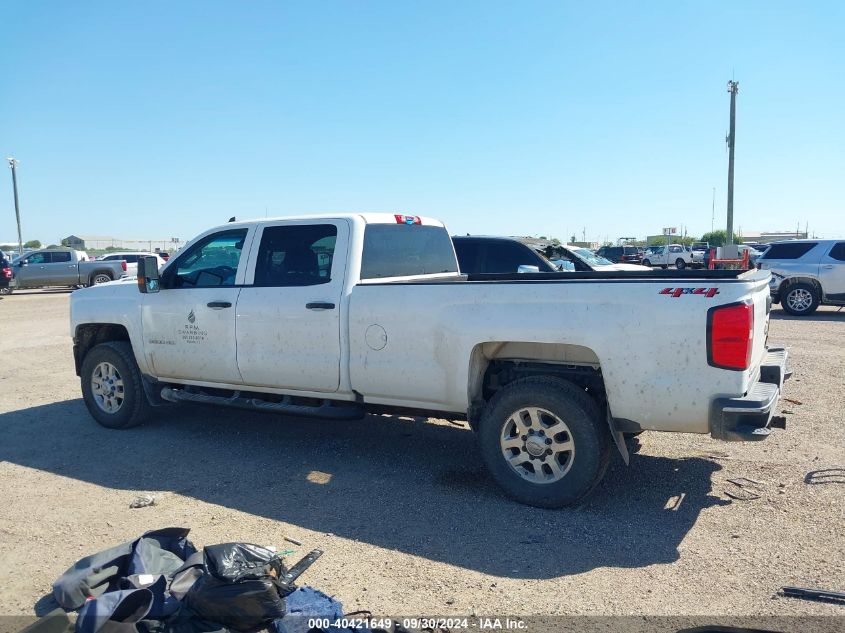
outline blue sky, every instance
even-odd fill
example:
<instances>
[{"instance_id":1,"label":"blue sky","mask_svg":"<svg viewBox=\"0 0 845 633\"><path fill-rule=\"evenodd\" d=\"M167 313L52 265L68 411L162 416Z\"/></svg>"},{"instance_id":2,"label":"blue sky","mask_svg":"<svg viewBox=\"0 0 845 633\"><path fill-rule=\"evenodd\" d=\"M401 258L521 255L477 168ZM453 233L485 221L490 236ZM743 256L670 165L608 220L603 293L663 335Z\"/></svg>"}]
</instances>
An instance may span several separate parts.
<instances>
[{"instance_id":1,"label":"blue sky","mask_svg":"<svg viewBox=\"0 0 845 633\"><path fill-rule=\"evenodd\" d=\"M845 3L711 2L618 2L38 2L3 2L0 26L0 153L17 156L24 238L53 241L72 233L147 238L188 237L228 219L329 211L395 211L439 217L456 233L581 235L600 240L659 232L663 226L686 226L692 235L711 230L711 188L716 187L716 226L724 225L727 164L728 78L739 80L736 180L736 226L749 230L787 230L806 223L820 236L845 237ZM16 237L10 177L6 167L0 175L0 240Z\"/></svg>"}]
</instances>

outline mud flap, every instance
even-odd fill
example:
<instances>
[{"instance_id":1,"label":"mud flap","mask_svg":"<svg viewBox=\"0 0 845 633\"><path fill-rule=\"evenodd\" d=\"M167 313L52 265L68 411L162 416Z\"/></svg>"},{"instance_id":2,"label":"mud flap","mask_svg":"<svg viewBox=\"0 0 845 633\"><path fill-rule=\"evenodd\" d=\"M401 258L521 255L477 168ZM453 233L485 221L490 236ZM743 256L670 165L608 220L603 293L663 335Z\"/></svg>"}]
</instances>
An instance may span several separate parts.
<instances>
[{"instance_id":1,"label":"mud flap","mask_svg":"<svg viewBox=\"0 0 845 633\"><path fill-rule=\"evenodd\" d=\"M606 416L611 435L622 458L626 466L629 465L630 457L623 433L617 429L614 419L608 406L606 409Z\"/></svg>"}]
</instances>

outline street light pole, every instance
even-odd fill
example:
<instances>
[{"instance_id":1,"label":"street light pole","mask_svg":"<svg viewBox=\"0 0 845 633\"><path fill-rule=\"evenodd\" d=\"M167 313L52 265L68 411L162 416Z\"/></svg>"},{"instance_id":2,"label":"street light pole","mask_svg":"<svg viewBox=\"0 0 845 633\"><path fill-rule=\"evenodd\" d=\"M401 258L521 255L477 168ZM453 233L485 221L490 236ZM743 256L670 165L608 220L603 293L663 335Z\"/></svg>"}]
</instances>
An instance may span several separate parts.
<instances>
[{"instance_id":1,"label":"street light pole","mask_svg":"<svg viewBox=\"0 0 845 633\"><path fill-rule=\"evenodd\" d=\"M12 157L9 157L8 159L12 174L14 198L15 209L17 224L19 255L23 256L23 247L20 216L18 193L16 177L16 167L19 161Z\"/></svg>"},{"instance_id":2,"label":"street light pole","mask_svg":"<svg viewBox=\"0 0 845 633\"><path fill-rule=\"evenodd\" d=\"M730 131L727 139L729 152L728 179L727 210L726 245L731 246L734 244L733 224L734 216L734 210L733 206L734 196L734 163L736 132L736 96L738 92L738 82L731 79L728 83L728 91L730 94Z\"/></svg>"}]
</instances>

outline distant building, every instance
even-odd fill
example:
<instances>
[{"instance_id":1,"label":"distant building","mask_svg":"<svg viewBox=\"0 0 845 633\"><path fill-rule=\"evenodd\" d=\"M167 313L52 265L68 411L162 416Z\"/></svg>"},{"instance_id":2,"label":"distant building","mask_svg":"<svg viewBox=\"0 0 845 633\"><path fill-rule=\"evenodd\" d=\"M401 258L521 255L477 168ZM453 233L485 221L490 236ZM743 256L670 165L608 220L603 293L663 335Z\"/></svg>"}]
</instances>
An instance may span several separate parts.
<instances>
[{"instance_id":1,"label":"distant building","mask_svg":"<svg viewBox=\"0 0 845 633\"><path fill-rule=\"evenodd\" d=\"M796 239L805 239L809 236L807 232L797 231L764 231L760 232L748 231L743 231L740 237L745 242L750 242L769 243L783 240Z\"/></svg>"},{"instance_id":2,"label":"distant building","mask_svg":"<svg viewBox=\"0 0 845 633\"><path fill-rule=\"evenodd\" d=\"M105 236L84 235L80 236L70 235L62 240L62 244L77 250L104 250L108 249L117 250L154 252L159 251L171 252L179 250L184 244L180 238L152 239L128 239Z\"/></svg>"}]
</instances>

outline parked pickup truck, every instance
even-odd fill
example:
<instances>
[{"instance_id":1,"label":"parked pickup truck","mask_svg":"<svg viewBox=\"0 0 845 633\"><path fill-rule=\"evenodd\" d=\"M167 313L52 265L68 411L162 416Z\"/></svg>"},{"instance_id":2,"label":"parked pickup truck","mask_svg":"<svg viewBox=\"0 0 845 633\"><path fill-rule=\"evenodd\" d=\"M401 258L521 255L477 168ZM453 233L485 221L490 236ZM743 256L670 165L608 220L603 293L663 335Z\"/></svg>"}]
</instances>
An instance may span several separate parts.
<instances>
[{"instance_id":1,"label":"parked pickup truck","mask_svg":"<svg viewBox=\"0 0 845 633\"><path fill-rule=\"evenodd\" d=\"M643 257L642 262L643 266L653 266L665 269L671 266L679 270L695 264L692 251L681 245L673 244L656 248L652 247Z\"/></svg>"},{"instance_id":2,"label":"parked pickup truck","mask_svg":"<svg viewBox=\"0 0 845 633\"><path fill-rule=\"evenodd\" d=\"M159 270L155 259L141 259L137 278L76 291L69 299L74 356L85 404L96 421L109 428L133 427L150 415L152 406L180 402L209 403L300 416L359 419L369 412L465 418L477 435L482 457L493 478L515 499L538 506L557 507L576 502L590 492L605 473L613 444L628 459L623 434L647 430L706 433L723 440L763 440L783 421L774 414L784 379L789 376L786 350L767 346L770 301L767 271L681 271L460 274L449 233L439 221L414 216L377 214L342 214L230 223L204 232ZM630 358L675 357L671 370L656 363L631 372Z\"/></svg>"},{"instance_id":3,"label":"parked pickup truck","mask_svg":"<svg viewBox=\"0 0 845 633\"><path fill-rule=\"evenodd\" d=\"M118 279L126 274L126 261L89 261L81 259L79 251L68 249L45 249L29 253L13 262L12 288L33 288L51 286L64 286L71 287L96 285Z\"/></svg>"}]
</instances>

